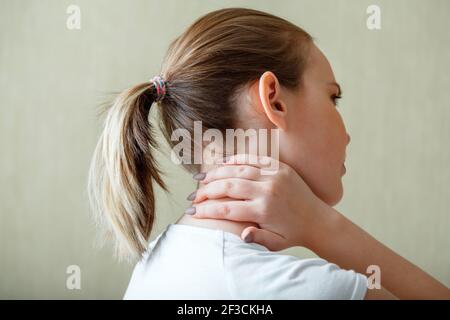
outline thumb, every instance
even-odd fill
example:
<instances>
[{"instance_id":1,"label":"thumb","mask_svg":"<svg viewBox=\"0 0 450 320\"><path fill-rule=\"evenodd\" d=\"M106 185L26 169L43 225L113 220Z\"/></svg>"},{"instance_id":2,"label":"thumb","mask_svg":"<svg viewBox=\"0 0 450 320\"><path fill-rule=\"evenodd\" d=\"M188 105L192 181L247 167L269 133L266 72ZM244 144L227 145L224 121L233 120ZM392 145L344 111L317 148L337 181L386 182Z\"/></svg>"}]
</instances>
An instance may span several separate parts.
<instances>
[{"instance_id":1,"label":"thumb","mask_svg":"<svg viewBox=\"0 0 450 320\"><path fill-rule=\"evenodd\" d=\"M251 226L244 229L241 234L241 238L246 242L253 242L264 246L271 251L278 251L287 248L286 243L286 239L278 234L266 230Z\"/></svg>"}]
</instances>

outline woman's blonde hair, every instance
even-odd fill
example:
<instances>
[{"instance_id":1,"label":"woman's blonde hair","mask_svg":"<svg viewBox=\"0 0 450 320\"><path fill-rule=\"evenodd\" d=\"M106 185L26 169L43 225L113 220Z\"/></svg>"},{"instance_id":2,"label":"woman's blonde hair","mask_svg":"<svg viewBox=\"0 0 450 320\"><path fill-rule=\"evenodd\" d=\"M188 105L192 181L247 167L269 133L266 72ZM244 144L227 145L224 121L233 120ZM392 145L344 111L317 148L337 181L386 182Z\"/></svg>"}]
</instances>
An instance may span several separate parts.
<instances>
[{"instance_id":1,"label":"woman's blonde hair","mask_svg":"<svg viewBox=\"0 0 450 320\"><path fill-rule=\"evenodd\" d=\"M236 94L240 88L257 79L266 71L272 71L277 77L281 85L293 90L300 85L312 39L310 35L299 27L279 17L255 10L239 8L228 8L209 13L197 20L180 36L172 42L163 63L161 75L166 81L166 96L159 102L160 128L169 145L173 147L176 142L170 140L171 134L177 128L187 129L193 137L194 121L202 121L203 130L211 128L217 129L224 133L227 128L234 128L235 122ZM153 180L167 192L167 187L161 177L161 172L152 154L152 149L157 147L153 130L148 119L150 108L159 98L154 80L137 85L120 93L106 112L104 127L95 150L91 164L88 181L88 193L92 209L101 225L114 237L116 252L120 257L139 258L146 250L154 220L155 208ZM199 168L185 164L187 171L193 172Z\"/></svg>"}]
</instances>

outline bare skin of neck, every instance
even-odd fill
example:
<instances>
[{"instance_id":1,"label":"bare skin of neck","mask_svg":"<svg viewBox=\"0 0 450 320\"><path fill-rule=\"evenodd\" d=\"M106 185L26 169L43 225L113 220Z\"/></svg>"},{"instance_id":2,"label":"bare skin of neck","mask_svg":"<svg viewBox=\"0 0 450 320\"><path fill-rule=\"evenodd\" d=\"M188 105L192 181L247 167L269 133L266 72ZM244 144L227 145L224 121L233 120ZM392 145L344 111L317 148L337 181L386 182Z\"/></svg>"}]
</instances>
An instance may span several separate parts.
<instances>
[{"instance_id":1,"label":"bare skin of neck","mask_svg":"<svg viewBox=\"0 0 450 320\"><path fill-rule=\"evenodd\" d=\"M257 223L247 222L235 221L220 219L199 218L195 218L192 216L187 214L183 214L176 224L181 224L213 229L217 229L221 230L235 234L240 237L243 230L250 226L254 226L258 227ZM207 172L212 169L219 165L205 164L209 162L203 161L201 168L201 172ZM224 198L220 199L208 200L210 201L219 202L233 200L229 198ZM203 154L207 154L206 152Z\"/></svg>"}]
</instances>

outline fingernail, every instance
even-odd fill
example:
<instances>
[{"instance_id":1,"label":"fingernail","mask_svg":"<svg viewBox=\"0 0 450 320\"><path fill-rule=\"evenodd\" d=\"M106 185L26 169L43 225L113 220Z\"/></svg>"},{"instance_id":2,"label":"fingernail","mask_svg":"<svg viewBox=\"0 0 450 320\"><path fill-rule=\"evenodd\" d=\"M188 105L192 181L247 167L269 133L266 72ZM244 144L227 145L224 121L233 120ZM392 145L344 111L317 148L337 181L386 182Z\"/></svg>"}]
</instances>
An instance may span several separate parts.
<instances>
[{"instance_id":1,"label":"fingernail","mask_svg":"<svg viewBox=\"0 0 450 320\"><path fill-rule=\"evenodd\" d=\"M194 180L199 180L199 181L204 179L206 177L206 173L204 172L200 172L193 175L193 177Z\"/></svg>"},{"instance_id":2,"label":"fingernail","mask_svg":"<svg viewBox=\"0 0 450 320\"><path fill-rule=\"evenodd\" d=\"M248 233L244 238L244 241L248 243L248 242L252 242L253 241L253 237L252 233Z\"/></svg>"},{"instance_id":3,"label":"fingernail","mask_svg":"<svg viewBox=\"0 0 450 320\"><path fill-rule=\"evenodd\" d=\"M184 213L190 215L191 215L195 214L196 210L196 208L194 207L190 207L186 209Z\"/></svg>"},{"instance_id":4,"label":"fingernail","mask_svg":"<svg viewBox=\"0 0 450 320\"><path fill-rule=\"evenodd\" d=\"M186 199L190 201L194 200L196 196L197 191L195 191L190 194L189 195Z\"/></svg>"}]
</instances>

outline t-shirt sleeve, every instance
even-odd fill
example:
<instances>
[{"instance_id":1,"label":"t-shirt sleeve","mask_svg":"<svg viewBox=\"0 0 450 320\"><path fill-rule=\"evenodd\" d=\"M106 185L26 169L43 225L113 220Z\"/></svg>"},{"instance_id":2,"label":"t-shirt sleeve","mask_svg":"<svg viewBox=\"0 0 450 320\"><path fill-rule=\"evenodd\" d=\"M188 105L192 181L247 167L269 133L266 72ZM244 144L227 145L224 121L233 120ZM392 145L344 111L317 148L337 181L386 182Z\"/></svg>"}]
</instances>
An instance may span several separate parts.
<instances>
[{"instance_id":1,"label":"t-shirt sleeve","mask_svg":"<svg viewBox=\"0 0 450 320\"><path fill-rule=\"evenodd\" d=\"M272 252L262 252L257 254L229 257L226 262L228 283L233 295L236 299L311 299L322 299L326 300L333 299L339 300L356 299L364 299L367 288L367 277L352 270L345 270L336 265L320 258L308 259L300 259L294 256L277 254Z\"/></svg>"}]
</instances>

